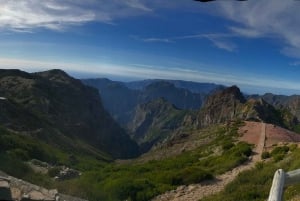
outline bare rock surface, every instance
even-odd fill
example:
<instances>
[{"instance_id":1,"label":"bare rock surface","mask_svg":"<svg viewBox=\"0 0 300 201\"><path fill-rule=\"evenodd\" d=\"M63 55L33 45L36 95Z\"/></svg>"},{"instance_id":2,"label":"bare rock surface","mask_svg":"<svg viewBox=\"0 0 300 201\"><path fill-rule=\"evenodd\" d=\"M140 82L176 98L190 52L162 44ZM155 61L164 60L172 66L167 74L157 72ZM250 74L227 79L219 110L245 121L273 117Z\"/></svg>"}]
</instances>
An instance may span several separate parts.
<instances>
[{"instance_id":1,"label":"bare rock surface","mask_svg":"<svg viewBox=\"0 0 300 201\"><path fill-rule=\"evenodd\" d=\"M47 189L16 178L8 175L0 171L0 200L15 201L88 201L83 199L61 194L55 189Z\"/></svg>"}]
</instances>

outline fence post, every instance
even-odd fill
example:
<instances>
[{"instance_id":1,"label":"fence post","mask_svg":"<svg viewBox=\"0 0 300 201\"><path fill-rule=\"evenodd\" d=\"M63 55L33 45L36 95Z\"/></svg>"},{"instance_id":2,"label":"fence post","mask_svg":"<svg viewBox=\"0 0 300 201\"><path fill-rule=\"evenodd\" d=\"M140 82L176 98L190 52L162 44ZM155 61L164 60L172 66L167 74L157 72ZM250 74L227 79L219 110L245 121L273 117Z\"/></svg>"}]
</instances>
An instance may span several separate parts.
<instances>
[{"instance_id":1,"label":"fence post","mask_svg":"<svg viewBox=\"0 0 300 201\"><path fill-rule=\"evenodd\" d=\"M269 196L268 201L281 201L282 199L284 183L285 183L285 172L281 169L280 169L276 171L273 178L272 187L271 187Z\"/></svg>"}]
</instances>

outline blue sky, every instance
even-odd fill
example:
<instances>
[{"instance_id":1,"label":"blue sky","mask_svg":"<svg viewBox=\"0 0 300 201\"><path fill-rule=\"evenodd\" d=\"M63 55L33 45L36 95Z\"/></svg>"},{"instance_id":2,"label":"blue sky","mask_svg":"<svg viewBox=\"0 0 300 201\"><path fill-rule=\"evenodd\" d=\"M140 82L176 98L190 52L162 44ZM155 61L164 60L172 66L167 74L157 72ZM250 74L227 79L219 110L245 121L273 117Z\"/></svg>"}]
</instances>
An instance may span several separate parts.
<instances>
[{"instance_id":1,"label":"blue sky","mask_svg":"<svg viewBox=\"0 0 300 201\"><path fill-rule=\"evenodd\" d=\"M121 0L22 0L18 1L0 0L0 68L18 68L31 72L55 68L60 68L78 77L106 77L119 80L135 80L152 78L177 79L201 82L211 82L228 85L237 84L245 93L261 93L270 92L280 94L300 94L300 11L300 2L292 0L271 0L242 2L227 0L205 3L201 3L190 0Z\"/></svg>"}]
</instances>

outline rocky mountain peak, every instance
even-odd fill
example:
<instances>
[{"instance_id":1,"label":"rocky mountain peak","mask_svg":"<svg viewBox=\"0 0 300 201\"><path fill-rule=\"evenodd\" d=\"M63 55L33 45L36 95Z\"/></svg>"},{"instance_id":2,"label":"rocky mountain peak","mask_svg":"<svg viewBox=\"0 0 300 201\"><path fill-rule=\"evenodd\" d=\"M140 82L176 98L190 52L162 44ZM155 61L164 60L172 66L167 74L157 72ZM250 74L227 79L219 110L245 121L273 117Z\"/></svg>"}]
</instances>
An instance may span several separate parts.
<instances>
[{"instance_id":1,"label":"rocky mountain peak","mask_svg":"<svg viewBox=\"0 0 300 201\"><path fill-rule=\"evenodd\" d=\"M65 72L63 70L57 69L53 69L51 70L40 72L34 74L44 78L48 79L48 80L61 83L69 84L73 83L72 84L80 83L80 81L70 76Z\"/></svg>"},{"instance_id":2,"label":"rocky mountain peak","mask_svg":"<svg viewBox=\"0 0 300 201\"><path fill-rule=\"evenodd\" d=\"M215 93L208 97L206 102L204 106L204 108L213 108L222 106L222 107L226 106L230 107L234 105L241 104L245 103L246 101L240 90L237 86L233 86L229 87L224 89L225 90L215 92Z\"/></svg>"},{"instance_id":3,"label":"rocky mountain peak","mask_svg":"<svg viewBox=\"0 0 300 201\"><path fill-rule=\"evenodd\" d=\"M227 88L225 88L225 89L221 91L219 95L222 96L230 96L242 103L245 103L246 101L244 97L239 88L235 85L232 86Z\"/></svg>"}]
</instances>

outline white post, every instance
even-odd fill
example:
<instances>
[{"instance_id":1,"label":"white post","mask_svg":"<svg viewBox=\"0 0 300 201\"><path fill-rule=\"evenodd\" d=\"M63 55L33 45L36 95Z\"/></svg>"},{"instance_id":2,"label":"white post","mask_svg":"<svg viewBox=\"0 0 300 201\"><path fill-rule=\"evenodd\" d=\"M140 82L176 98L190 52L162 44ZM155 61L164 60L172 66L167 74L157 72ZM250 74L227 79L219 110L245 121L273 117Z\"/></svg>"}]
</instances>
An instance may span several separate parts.
<instances>
[{"instance_id":1,"label":"white post","mask_svg":"<svg viewBox=\"0 0 300 201\"><path fill-rule=\"evenodd\" d=\"M283 193L283 189L285 182L285 172L281 169L280 169L276 171L274 175L272 185L269 196L268 201L281 201Z\"/></svg>"}]
</instances>

